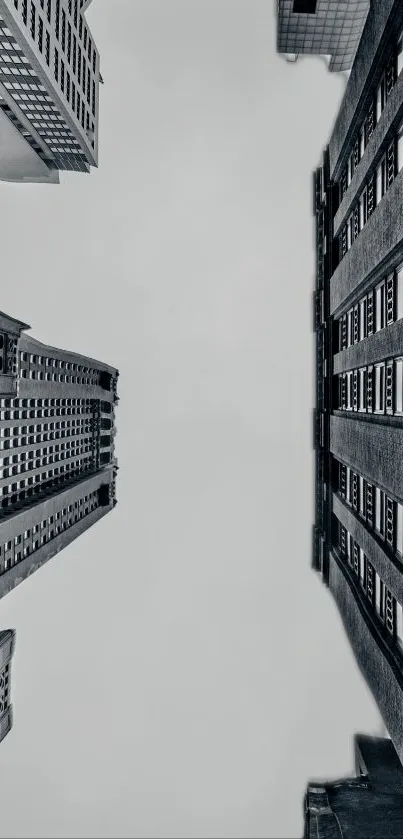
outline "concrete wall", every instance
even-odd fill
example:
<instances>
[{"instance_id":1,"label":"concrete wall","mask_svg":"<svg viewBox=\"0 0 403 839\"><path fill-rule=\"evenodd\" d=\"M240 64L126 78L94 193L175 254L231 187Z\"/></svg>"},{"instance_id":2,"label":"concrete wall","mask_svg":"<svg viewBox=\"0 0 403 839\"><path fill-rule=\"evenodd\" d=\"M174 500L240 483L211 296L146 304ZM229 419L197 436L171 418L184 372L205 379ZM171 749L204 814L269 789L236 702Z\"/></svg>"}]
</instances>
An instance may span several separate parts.
<instances>
[{"instance_id":1,"label":"concrete wall","mask_svg":"<svg viewBox=\"0 0 403 839\"><path fill-rule=\"evenodd\" d=\"M403 585L402 564L397 561L393 562L385 552L373 533L371 533L354 513L352 509L345 504L337 495L333 493L332 504L332 508L333 512L353 537L358 543L382 579L399 603L403 604Z\"/></svg>"},{"instance_id":2,"label":"concrete wall","mask_svg":"<svg viewBox=\"0 0 403 839\"><path fill-rule=\"evenodd\" d=\"M392 495L403 504L403 427L385 425L385 417L382 417L382 422L366 422L361 419L331 415L330 420L330 449L336 458L346 463L367 479Z\"/></svg>"},{"instance_id":3,"label":"concrete wall","mask_svg":"<svg viewBox=\"0 0 403 839\"><path fill-rule=\"evenodd\" d=\"M364 282L373 279L379 274L387 273L389 269L403 252L403 168L389 188L379 204L375 209L360 234L342 260L330 279L330 314L335 315L342 305L346 303L349 297L357 294Z\"/></svg>"},{"instance_id":4,"label":"concrete wall","mask_svg":"<svg viewBox=\"0 0 403 839\"><path fill-rule=\"evenodd\" d=\"M329 587L338 607L347 634L359 667L378 705L386 726L393 741L400 760L403 761L403 693L391 665L378 645L378 641L371 630L369 625L358 605L347 578L339 566L332 552L330 556L329 579Z\"/></svg>"},{"instance_id":5,"label":"concrete wall","mask_svg":"<svg viewBox=\"0 0 403 839\"><path fill-rule=\"evenodd\" d=\"M337 374L345 371L379 362L389 358L396 357L400 352L403 356L403 318L396 322L350 347L336 354L333 359L333 373Z\"/></svg>"},{"instance_id":6,"label":"concrete wall","mask_svg":"<svg viewBox=\"0 0 403 839\"><path fill-rule=\"evenodd\" d=\"M32 528L32 524L53 514L63 506L71 504L83 495L93 491L105 483L110 483L113 479L112 469L106 469L65 490L33 505L17 514L6 518L0 522L0 539L5 542L26 529ZM75 523L23 559L0 576L0 598L9 592L58 553L78 536L94 524L113 508L113 503L106 506L97 508L86 516Z\"/></svg>"}]
</instances>

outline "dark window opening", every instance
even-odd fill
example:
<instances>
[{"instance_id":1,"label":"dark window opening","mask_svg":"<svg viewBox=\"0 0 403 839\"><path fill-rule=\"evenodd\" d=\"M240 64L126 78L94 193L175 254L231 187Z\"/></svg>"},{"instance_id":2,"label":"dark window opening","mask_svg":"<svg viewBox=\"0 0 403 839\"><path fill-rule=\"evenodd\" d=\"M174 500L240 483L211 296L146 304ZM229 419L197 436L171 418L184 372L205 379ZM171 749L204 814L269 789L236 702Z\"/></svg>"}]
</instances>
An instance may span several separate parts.
<instances>
[{"instance_id":1,"label":"dark window opening","mask_svg":"<svg viewBox=\"0 0 403 839\"><path fill-rule=\"evenodd\" d=\"M305 14L313 14L316 12L317 0L294 0L293 11L294 13Z\"/></svg>"}]
</instances>

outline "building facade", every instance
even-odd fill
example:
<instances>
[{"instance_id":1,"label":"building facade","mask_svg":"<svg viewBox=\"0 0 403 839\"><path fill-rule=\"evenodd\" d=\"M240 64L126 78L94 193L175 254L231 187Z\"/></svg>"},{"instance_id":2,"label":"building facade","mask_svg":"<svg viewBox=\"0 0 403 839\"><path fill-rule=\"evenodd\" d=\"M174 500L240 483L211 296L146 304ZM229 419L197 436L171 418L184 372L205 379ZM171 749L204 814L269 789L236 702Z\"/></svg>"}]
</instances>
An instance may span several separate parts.
<instances>
[{"instance_id":1,"label":"building facade","mask_svg":"<svg viewBox=\"0 0 403 839\"><path fill-rule=\"evenodd\" d=\"M399 756L403 762L403 173L403 6L400 0L384 0L371 4L361 40L322 166L315 172L315 198L317 261L314 313L316 337L316 404L315 413L316 519L314 531L314 565L333 594L361 670L375 698Z\"/></svg>"},{"instance_id":2,"label":"building facade","mask_svg":"<svg viewBox=\"0 0 403 839\"><path fill-rule=\"evenodd\" d=\"M28 325L0 313L0 598L7 593L113 508L116 502L115 409L118 400L117 391L118 372L115 368L82 356L47 346L26 334Z\"/></svg>"},{"instance_id":3,"label":"building facade","mask_svg":"<svg viewBox=\"0 0 403 839\"><path fill-rule=\"evenodd\" d=\"M0 180L57 183L59 170L87 172L98 163L98 126L100 70L99 55L85 15L90 2L83 0L0 0Z\"/></svg>"},{"instance_id":4,"label":"building facade","mask_svg":"<svg viewBox=\"0 0 403 839\"><path fill-rule=\"evenodd\" d=\"M390 739L374 738L363 735L356 735L355 743L356 778L344 778L331 783L309 783L304 804L304 814L305 820L304 839L350 839L396 839L403 835L403 769Z\"/></svg>"},{"instance_id":5,"label":"building facade","mask_svg":"<svg viewBox=\"0 0 403 839\"><path fill-rule=\"evenodd\" d=\"M362 33L370 5L370 0L309 0L278 0L277 24L277 51L295 60L299 54L321 55L330 57L329 67L330 71L347 71L351 69Z\"/></svg>"},{"instance_id":6,"label":"building facade","mask_svg":"<svg viewBox=\"0 0 403 839\"><path fill-rule=\"evenodd\" d=\"M0 743L11 729L13 722L13 711L10 699L11 677L11 662L15 646L15 630L0 631Z\"/></svg>"}]
</instances>

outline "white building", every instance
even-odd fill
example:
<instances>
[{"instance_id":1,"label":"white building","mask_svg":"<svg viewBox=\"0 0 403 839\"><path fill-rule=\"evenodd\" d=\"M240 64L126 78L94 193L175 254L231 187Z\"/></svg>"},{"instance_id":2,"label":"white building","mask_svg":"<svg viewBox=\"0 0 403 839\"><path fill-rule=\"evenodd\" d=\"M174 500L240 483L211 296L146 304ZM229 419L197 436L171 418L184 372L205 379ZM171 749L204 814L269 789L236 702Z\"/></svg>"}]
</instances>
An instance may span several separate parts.
<instances>
[{"instance_id":1,"label":"white building","mask_svg":"<svg viewBox=\"0 0 403 839\"><path fill-rule=\"evenodd\" d=\"M100 72L98 52L86 20L85 13L92 0L0 0L0 179L19 182L42 182L59 183L58 170L90 171L90 166L98 166L98 120Z\"/></svg>"},{"instance_id":2,"label":"white building","mask_svg":"<svg viewBox=\"0 0 403 839\"><path fill-rule=\"evenodd\" d=\"M284 53L289 60L296 60L299 54L323 55L330 58L329 67L330 71L350 71L352 66L370 6L370 0L278 0L277 49L279 53Z\"/></svg>"}]
</instances>

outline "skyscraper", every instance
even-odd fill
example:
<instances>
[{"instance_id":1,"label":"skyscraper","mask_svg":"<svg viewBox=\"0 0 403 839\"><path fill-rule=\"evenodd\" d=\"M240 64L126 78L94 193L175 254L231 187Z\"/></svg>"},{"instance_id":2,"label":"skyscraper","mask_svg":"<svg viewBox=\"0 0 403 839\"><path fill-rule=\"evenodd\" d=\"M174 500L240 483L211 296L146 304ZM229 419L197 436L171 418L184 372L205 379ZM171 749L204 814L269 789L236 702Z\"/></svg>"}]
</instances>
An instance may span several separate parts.
<instances>
[{"instance_id":1,"label":"skyscraper","mask_svg":"<svg viewBox=\"0 0 403 839\"><path fill-rule=\"evenodd\" d=\"M4 631L0 631L0 743L11 729L13 721L12 708L10 701L11 660L14 652L15 644L15 630L8 630Z\"/></svg>"},{"instance_id":2,"label":"skyscraper","mask_svg":"<svg viewBox=\"0 0 403 839\"><path fill-rule=\"evenodd\" d=\"M90 171L90 166L98 166L98 121L100 69L98 52L86 19L85 13L92 0L0 0L0 180L57 183L59 170Z\"/></svg>"},{"instance_id":3,"label":"skyscraper","mask_svg":"<svg viewBox=\"0 0 403 839\"><path fill-rule=\"evenodd\" d=\"M115 504L115 485L117 466L114 449L118 370L85 357L46 346L26 334L27 325L0 312L0 598L8 592L109 511Z\"/></svg>"},{"instance_id":4,"label":"skyscraper","mask_svg":"<svg viewBox=\"0 0 403 839\"><path fill-rule=\"evenodd\" d=\"M371 5L352 69L323 163L315 174L315 205L317 240L317 264L315 297L316 363L315 453L316 461L316 515L313 562L334 597L360 669L372 691L401 761L403 761L403 214L403 5L400 0L382 0Z\"/></svg>"},{"instance_id":5,"label":"skyscraper","mask_svg":"<svg viewBox=\"0 0 403 839\"><path fill-rule=\"evenodd\" d=\"M305 800L305 826L304 839L317 839L322 836L328 839L341 839L349 837L356 839L397 839L403 835L403 768L396 754L391 740L360 735L355 736L355 748L356 777L343 778L331 783L309 783Z\"/></svg>"},{"instance_id":6,"label":"skyscraper","mask_svg":"<svg viewBox=\"0 0 403 839\"><path fill-rule=\"evenodd\" d=\"M278 0L277 52L296 58L300 54L322 55L330 57L329 70L334 71L345 71L350 70L356 53L370 5L370 0L310 0Z\"/></svg>"}]
</instances>

